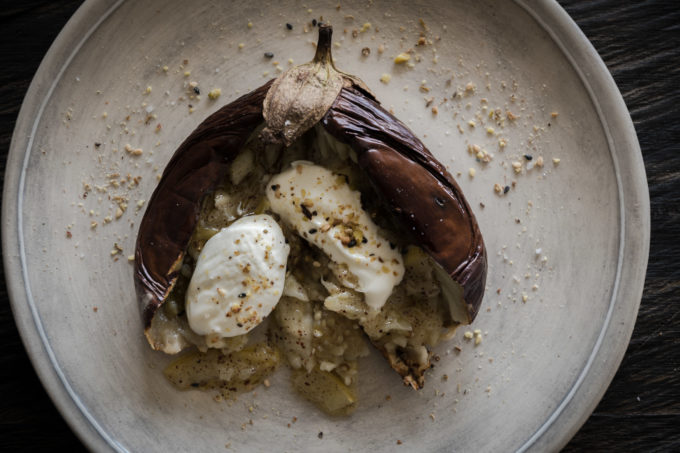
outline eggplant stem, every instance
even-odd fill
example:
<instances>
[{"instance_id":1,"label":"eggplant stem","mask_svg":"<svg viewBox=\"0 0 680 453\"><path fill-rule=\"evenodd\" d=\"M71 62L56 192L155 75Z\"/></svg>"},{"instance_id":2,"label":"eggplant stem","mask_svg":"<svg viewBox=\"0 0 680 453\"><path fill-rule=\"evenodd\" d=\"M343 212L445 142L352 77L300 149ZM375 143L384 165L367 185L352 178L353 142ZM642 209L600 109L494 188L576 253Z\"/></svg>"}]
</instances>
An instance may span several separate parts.
<instances>
[{"instance_id":1,"label":"eggplant stem","mask_svg":"<svg viewBox=\"0 0 680 453\"><path fill-rule=\"evenodd\" d=\"M333 30L331 25L327 24L324 24L319 27L319 33L315 56L313 60L315 63L328 64L334 67L332 60L331 46L332 40L332 34Z\"/></svg>"}]
</instances>

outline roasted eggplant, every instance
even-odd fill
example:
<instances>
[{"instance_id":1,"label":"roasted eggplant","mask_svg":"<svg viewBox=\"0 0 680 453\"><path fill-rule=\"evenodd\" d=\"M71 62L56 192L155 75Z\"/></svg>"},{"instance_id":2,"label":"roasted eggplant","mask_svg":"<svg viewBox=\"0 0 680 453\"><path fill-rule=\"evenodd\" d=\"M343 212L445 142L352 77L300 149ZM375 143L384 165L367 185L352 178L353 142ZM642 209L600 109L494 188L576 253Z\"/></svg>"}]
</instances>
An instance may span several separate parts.
<instances>
[{"instance_id":1,"label":"roasted eggplant","mask_svg":"<svg viewBox=\"0 0 680 453\"><path fill-rule=\"evenodd\" d=\"M319 29L319 40L314 61L293 68L212 114L180 145L167 166L149 202L139 229L135 254L135 284L141 307L146 337L153 348L171 353L177 352L187 345L175 331L187 332L188 326L175 320L163 308L173 291L182 296L178 283L192 239L196 237L200 212L207 195L212 194L238 163L237 158L246 147L258 159L279 160L310 133L324 134L351 150L356 163L362 170L374 194L409 243L417 246L430 256L448 305L443 327L471 323L478 313L484 291L487 269L485 246L475 216L454 179L407 127L383 108L363 82L336 69L331 58L331 26L322 24ZM393 344L389 345L369 334L371 341L388 359L393 368L415 389L423 386L423 371L430 366L429 357L412 359L413 353Z\"/></svg>"}]
</instances>

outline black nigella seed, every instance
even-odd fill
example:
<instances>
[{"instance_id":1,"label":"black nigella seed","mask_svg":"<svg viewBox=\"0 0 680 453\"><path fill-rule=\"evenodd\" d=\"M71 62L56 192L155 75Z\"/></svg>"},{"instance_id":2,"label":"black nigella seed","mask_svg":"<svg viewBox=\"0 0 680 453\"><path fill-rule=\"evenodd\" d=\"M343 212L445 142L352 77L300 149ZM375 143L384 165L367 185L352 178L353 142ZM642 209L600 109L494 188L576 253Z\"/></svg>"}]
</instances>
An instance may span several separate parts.
<instances>
[{"instance_id":1,"label":"black nigella seed","mask_svg":"<svg viewBox=\"0 0 680 453\"><path fill-rule=\"evenodd\" d=\"M524 157L527 161L531 161L533 158L533 156L528 154L525 154Z\"/></svg>"},{"instance_id":2,"label":"black nigella seed","mask_svg":"<svg viewBox=\"0 0 680 453\"><path fill-rule=\"evenodd\" d=\"M389 245L391 249L395 249L396 245L391 242L389 242Z\"/></svg>"},{"instance_id":3,"label":"black nigella seed","mask_svg":"<svg viewBox=\"0 0 680 453\"><path fill-rule=\"evenodd\" d=\"M506 185L503 190L504 195L505 194L509 192L510 188L510 186Z\"/></svg>"},{"instance_id":4,"label":"black nigella seed","mask_svg":"<svg viewBox=\"0 0 680 453\"><path fill-rule=\"evenodd\" d=\"M94 145L97 149L98 148L101 146L101 143L97 142L95 142Z\"/></svg>"},{"instance_id":5,"label":"black nigella seed","mask_svg":"<svg viewBox=\"0 0 680 453\"><path fill-rule=\"evenodd\" d=\"M315 26L317 25L317 21L316 19L312 19L312 25Z\"/></svg>"},{"instance_id":6,"label":"black nigella seed","mask_svg":"<svg viewBox=\"0 0 680 453\"><path fill-rule=\"evenodd\" d=\"M239 328L244 326L243 325L242 323L241 323L237 323L237 325Z\"/></svg>"},{"instance_id":7,"label":"black nigella seed","mask_svg":"<svg viewBox=\"0 0 680 453\"><path fill-rule=\"evenodd\" d=\"M301 209L304 215L309 219L313 218L312 217L312 214L307 207L303 204L299 206L301 206Z\"/></svg>"},{"instance_id":8,"label":"black nigella seed","mask_svg":"<svg viewBox=\"0 0 680 453\"><path fill-rule=\"evenodd\" d=\"M364 237L363 237L361 242L364 244L368 242L366 238Z\"/></svg>"},{"instance_id":9,"label":"black nigella seed","mask_svg":"<svg viewBox=\"0 0 680 453\"><path fill-rule=\"evenodd\" d=\"M286 27L288 30L292 30L293 29L293 25L289 23L286 23Z\"/></svg>"},{"instance_id":10,"label":"black nigella seed","mask_svg":"<svg viewBox=\"0 0 680 453\"><path fill-rule=\"evenodd\" d=\"M445 202L444 201L444 200L438 197L435 197L434 200L437 205L441 207L443 207Z\"/></svg>"},{"instance_id":11,"label":"black nigella seed","mask_svg":"<svg viewBox=\"0 0 680 453\"><path fill-rule=\"evenodd\" d=\"M278 190L280 186L277 184L271 186L271 190L274 191Z\"/></svg>"},{"instance_id":12,"label":"black nigella seed","mask_svg":"<svg viewBox=\"0 0 680 453\"><path fill-rule=\"evenodd\" d=\"M198 86L194 86L196 87L193 87L193 91L197 94L200 94L200 90Z\"/></svg>"},{"instance_id":13,"label":"black nigella seed","mask_svg":"<svg viewBox=\"0 0 680 453\"><path fill-rule=\"evenodd\" d=\"M269 59L273 58L274 56L275 55L271 52L266 52L264 53L264 57L265 57Z\"/></svg>"},{"instance_id":14,"label":"black nigella seed","mask_svg":"<svg viewBox=\"0 0 680 453\"><path fill-rule=\"evenodd\" d=\"M357 245L357 241L353 238L354 239L351 239L347 245L350 249L351 248Z\"/></svg>"},{"instance_id":15,"label":"black nigella seed","mask_svg":"<svg viewBox=\"0 0 680 453\"><path fill-rule=\"evenodd\" d=\"M199 387L199 383L191 383L190 386L195 388Z\"/></svg>"},{"instance_id":16,"label":"black nigella seed","mask_svg":"<svg viewBox=\"0 0 680 453\"><path fill-rule=\"evenodd\" d=\"M318 438L321 439L323 438L323 432L319 432L318 434Z\"/></svg>"},{"instance_id":17,"label":"black nigella seed","mask_svg":"<svg viewBox=\"0 0 680 453\"><path fill-rule=\"evenodd\" d=\"M238 297L240 298L244 298L246 297L246 293L240 293Z\"/></svg>"},{"instance_id":18,"label":"black nigella seed","mask_svg":"<svg viewBox=\"0 0 680 453\"><path fill-rule=\"evenodd\" d=\"M315 228L310 229L308 232L310 233L308 234L313 234L317 233L317 229Z\"/></svg>"}]
</instances>

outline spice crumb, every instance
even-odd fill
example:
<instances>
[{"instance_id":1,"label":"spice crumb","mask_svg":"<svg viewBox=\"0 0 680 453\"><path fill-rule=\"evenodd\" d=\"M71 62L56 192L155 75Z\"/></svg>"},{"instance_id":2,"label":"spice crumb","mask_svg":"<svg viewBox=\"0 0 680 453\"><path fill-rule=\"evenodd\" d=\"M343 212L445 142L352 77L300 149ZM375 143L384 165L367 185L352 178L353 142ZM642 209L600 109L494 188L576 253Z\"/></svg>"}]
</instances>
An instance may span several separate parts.
<instances>
[{"instance_id":1,"label":"spice crumb","mask_svg":"<svg viewBox=\"0 0 680 453\"><path fill-rule=\"evenodd\" d=\"M220 97L221 93L221 89L219 88L213 88L208 94L208 98L211 100L215 100Z\"/></svg>"},{"instance_id":2,"label":"spice crumb","mask_svg":"<svg viewBox=\"0 0 680 453\"><path fill-rule=\"evenodd\" d=\"M380 80L382 83L387 84L389 83L391 79L391 75L386 73L385 73L381 76Z\"/></svg>"},{"instance_id":3,"label":"spice crumb","mask_svg":"<svg viewBox=\"0 0 680 453\"><path fill-rule=\"evenodd\" d=\"M472 179L475 176L476 172L477 171L473 168L470 168L468 172L469 175Z\"/></svg>"},{"instance_id":4,"label":"spice crumb","mask_svg":"<svg viewBox=\"0 0 680 453\"><path fill-rule=\"evenodd\" d=\"M395 57L394 62L396 64L402 64L407 62L410 60L410 56L409 54L404 52L405 53L401 53Z\"/></svg>"}]
</instances>

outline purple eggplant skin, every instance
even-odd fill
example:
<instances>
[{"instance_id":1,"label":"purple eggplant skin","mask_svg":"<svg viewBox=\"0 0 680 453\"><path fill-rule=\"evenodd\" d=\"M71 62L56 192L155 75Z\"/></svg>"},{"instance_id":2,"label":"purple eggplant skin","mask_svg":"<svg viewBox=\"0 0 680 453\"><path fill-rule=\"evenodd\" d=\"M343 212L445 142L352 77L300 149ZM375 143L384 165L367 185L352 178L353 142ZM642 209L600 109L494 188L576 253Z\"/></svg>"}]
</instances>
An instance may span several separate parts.
<instances>
[{"instance_id":1,"label":"purple eggplant skin","mask_svg":"<svg viewBox=\"0 0 680 453\"><path fill-rule=\"evenodd\" d=\"M404 230L410 234L413 241L425 250L463 289L463 297L467 309L468 323L472 322L479 311L484 293L487 271L487 260L483 238L474 215L455 180L411 131L395 117L381 107L378 102L361 90L351 88L343 88L333 104L321 121L326 131L339 141L348 145L356 152L359 165L365 171L376 191L394 214Z\"/></svg>"},{"instance_id":2,"label":"purple eggplant skin","mask_svg":"<svg viewBox=\"0 0 680 453\"><path fill-rule=\"evenodd\" d=\"M225 176L231 163L256 128L263 123L262 104L272 82L271 80L264 85L228 104L211 115L198 126L177 149L164 171L160 181L149 201L139 229L136 245L134 274L136 290L141 306L144 326L148 331L155 313L165 300L174 286L191 237L196 227L202 200L218 186Z\"/></svg>"},{"instance_id":3,"label":"purple eggplant skin","mask_svg":"<svg viewBox=\"0 0 680 453\"><path fill-rule=\"evenodd\" d=\"M421 142L406 126L382 107L362 82L352 76L340 73L343 78L342 86L320 117L320 125L337 140L351 147L357 155L359 163L378 194L394 214L402 229L411 236L411 241L424 249L462 289L468 323L472 322L479 311L486 283L487 261L484 243L475 216L454 179ZM147 333L155 313L167 298L175 283L192 234L196 227L202 200L222 182L232 161L255 130L266 121L263 104L274 81L269 82L220 109L209 117L180 145L167 166L149 202L138 233L135 255L135 283L142 310L144 325ZM318 48L329 53L317 59L323 64L332 65L330 50L331 31L322 26ZM311 99L314 109L318 112L318 106Z\"/></svg>"}]
</instances>

